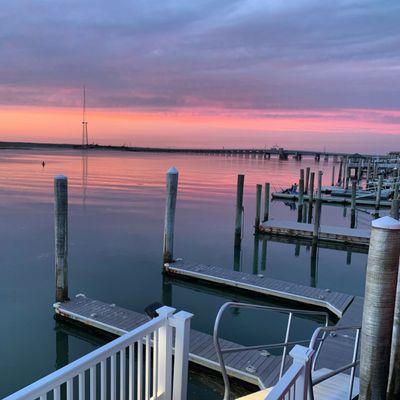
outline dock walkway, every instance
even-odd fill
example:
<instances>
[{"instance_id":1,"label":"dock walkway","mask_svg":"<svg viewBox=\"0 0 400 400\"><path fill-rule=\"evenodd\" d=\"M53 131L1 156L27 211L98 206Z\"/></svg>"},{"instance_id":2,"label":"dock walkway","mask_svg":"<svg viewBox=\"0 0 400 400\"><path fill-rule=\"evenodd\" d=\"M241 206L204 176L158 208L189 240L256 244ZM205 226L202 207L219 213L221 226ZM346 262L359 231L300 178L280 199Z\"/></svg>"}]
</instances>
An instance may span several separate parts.
<instances>
[{"instance_id":1,"label":"dock walkway","mask_svg":"<svg viewBox=\"0 0 400 400\"><path fill-rule=\"evenodd\" d=\"M192 263L181 261L174 262L176 263L165 264L165 269L167 273L214 283L228 287L238 288L283 299L294 301L304 304L313 305L327 309L333 313L340 319L355 296L322 289L305 286L290 282L265 277L262 275L255 275L243 272L233 271L228 269L210 265Z\"/></svg>"},{"instance_id":2,"label":"dock walkway","mask_svg":"<svg viewBox=\"0 0 400 400\"><path fill-rule=\"evenodd\" d=\"M333 226L321 225L320 228L318 238L319 240L366 246L369 246L370 234L370 230L360 229L354 229L338 226ZM261 224L259 228L260 233L266 233L285 236L298 237L312 239L313 235L314 225L312 224L302 223L290 221L285 221L269 220Z\"/></svg>"},{"instance_id":3,"label":"dock walkway","mask_svg":"<svg viewBox=\"0 0 400 400\"><path fill-rule=\"evenodd\" d=\"M72 320L84 325L115 335L120 336L144 323L150 320L146 315L110 304L88 298L82 294L66 302L54 304L56 315L68 320ZM248 350L237 353L232 353L225 356L227 371L229 376L237 378L258 386L264 388L273 386L278 381L282 356L274 356L265 351L253 350ZM196 364L216 371L220 371L212 336L192 329L190 337L189 353L189 360ZM240 345L220 338L222 348L240 347ZM292 361L287 357L286 366Z\"/></svg>"}]
</instances>

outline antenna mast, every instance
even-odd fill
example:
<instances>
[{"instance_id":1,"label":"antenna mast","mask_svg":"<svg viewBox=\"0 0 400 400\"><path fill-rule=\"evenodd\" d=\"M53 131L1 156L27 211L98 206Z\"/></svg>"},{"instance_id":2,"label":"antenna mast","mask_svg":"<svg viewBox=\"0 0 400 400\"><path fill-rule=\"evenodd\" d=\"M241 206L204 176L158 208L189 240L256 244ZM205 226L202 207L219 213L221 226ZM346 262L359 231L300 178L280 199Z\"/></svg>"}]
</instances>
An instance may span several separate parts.
<instances>
[{"instance_id":1,"label":"antenna mast","mask_svg":"<svg viewBox=\"0 0 400 400\"><path fill-rule=\"evenodd\" d=\"M89 143L88 142L88 134L86 116L86 90L84 85L83 87L83 109L82 128L82 145L83 147L87 147Z\"/></svg>"}]
</instances>

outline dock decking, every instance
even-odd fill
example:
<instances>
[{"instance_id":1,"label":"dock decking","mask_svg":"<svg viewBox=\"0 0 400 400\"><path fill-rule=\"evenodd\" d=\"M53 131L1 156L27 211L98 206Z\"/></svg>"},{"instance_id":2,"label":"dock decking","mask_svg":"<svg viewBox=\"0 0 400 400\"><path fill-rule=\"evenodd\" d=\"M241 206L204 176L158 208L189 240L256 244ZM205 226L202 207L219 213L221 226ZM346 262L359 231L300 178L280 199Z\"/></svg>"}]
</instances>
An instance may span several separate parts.
<instances>
[{"instance_id":1,"label":"dock decking","mask_svg":"<svg viewBox=\"0 0 400 400\"><path fill-rule=\"evenodd\" d=\"M66 302L55 304L55 311L58 316L119 336L131 330L148 321L148 317L140 313L96 300L88 298L83 295L78 296ZM277 382L282 358L259 350L249 350L241 352L229 354L225 356L227 371L230 376L249 382L262 388L271 387ZM213 342L213 336L192 329L190 337L189 358L191 362L214 370L219 372L219 365ZM240 345L226 340L220 339L223 348L240 347ZM286 366L291 363L290 357L287 357Z\"/></svg>"},{"instance_id":2,"label":"dock decking","mask_svg":"<svg viewBox=\"0 0 400 400\"><path fill-rule=\"evenodd\" d=\"M321 196L321 203L334 204L351 205L351 197L347 197L325 196ZM299 195L295 193L289 193L275 192L271 194L273 200L287 200L298 201ZM356 205L361 206L370 207L374 207L376 203L376 199L356 199ZM389 209L391 206L391 201L385 200L381 200L379 204L380 204L380 208L384 207ZM309 196L304 194L303 201L309 201ZM313 200L315 203L316 199L314 196Z\"/></svg>"},{"instance_id":3,"label":"dock decking","mask_svg":"<svg viewBox=\"0 0 400 400\"><path fill-rule=\"evenodd\" d=\"M354 296L322 289L305 286L294 283L268 278L261 275L255 275L210 265L191 263L180 261L173 263L165 264L165 271L173 275L180 275L186 277L219 284L228 287L238 288L261 294L294 301L305 304L313 305L327 309L340 318L344 315L343 314L353 299Z\"/></svg>"},{"instance_id":4,"label":"dock decking","mask_svg":"<svg viewBox=\"0 0 400 400\"><path fill-rule=\"evenodd\" d=\"M321 225L318 238L319 240L349 244L369 246L370 234L370 230L358 229L353 229L344 227ZM314 227L313 224L302 223L290 221L282 221L271 220L264 222L260 225L259 230L262 233L266 233L285 236L308 238L312 240Z\"/></svg>"}]
</instances>

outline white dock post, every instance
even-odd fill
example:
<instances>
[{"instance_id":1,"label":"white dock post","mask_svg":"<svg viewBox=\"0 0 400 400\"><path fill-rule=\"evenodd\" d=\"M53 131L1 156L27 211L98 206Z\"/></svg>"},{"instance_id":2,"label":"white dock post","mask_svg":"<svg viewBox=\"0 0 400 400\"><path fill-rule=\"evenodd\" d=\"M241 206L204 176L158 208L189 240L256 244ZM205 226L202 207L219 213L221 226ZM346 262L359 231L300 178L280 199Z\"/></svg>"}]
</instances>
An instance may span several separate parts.
<instances>
[{"instance_id":1,"label":"white dock post","mask_svg":"<svg viewBox=\"0 0 400 400\"><path fill-rule=\"evenodd\" d=\"M264 190L264 213L263 222L268 221L269 217L270 196L270 183L265 183Z\"/></svg>"},{"instance_id":2,"label":"white dock post","mask_svg":"<svg viewBox=\"0 0 400 400\"><path fill-rule=\"evenodd\" d=\"M241 245L242 226L243 206L244 179L244 175L239 174L237 180L237 184L236 207L235 230L234 246L237 247Z\"/></svg>"},{"instance_id":3,"label":"white dock post","mask_svg":"<svg viewBox=\"0 0 400 400\"><path fill-rule=\"evenodd\" d=\"M383 178L383 175L379 175L378 182L378 186L376 195L375 208L377 210L379 210L380 206L381 194Z\"/></svg>"},{"instance_id":4,"label":"white dock post","mask_svg":"<svg viewBox=\"0 0 400 400\"><path fill-rule=\"evenodd\" d=\"M385 399L387 388L394 313L400 251L400 222L387 216L373 221L372 224L366 275L366 281L361 338L360 383L360 400Z\"/></svg>"},{"instance_id":5,"label":"white dock post","mask_svg":"<svg viewBox=\"0 0 400 400\"><path fill-rule=\"evenodd\" d=\"M55 268L56 290L55 298L57 302L62 302L68 300L68 220L68 179L63 175L57 175L54 179L55 207L54 209L55 237Z\"/></svg>"},{"instance_id":6,"label":"white dock post","mask_svg":"<svg viewBox=\"0 0 400 400\"><path fill-rule=\"evenodd\" d=\"M335 184L335 165L333 165L332 168L332 175L331 186L334 186Z\"/></svg>"},{"instance_id":7,"label":"white dock post","mask_svg":"<svg viewBox=\"0 0 400 400\"><path fill-rule=\"evenodd\" d=\"M166 181L167 195L165 213L164 231L163 252L163 257L164 263L168 263L173 261L173 253L174 231L176 204L178 185L178 178L179 174L177 169L175 167L171 167L168 171L166 175Z\"/></svg>"},{"instance_id":8,"label":"white dock post","mask_svg":"<svg viewBox=\"0 0 400 400\"><path fill-rule=\"evenodd\" d=\"M255 232L259 232L261 213L261 203L262 189L262 185L258 184L256 186L256 212L254 228L255 228Z\"/></svg>"},{"instance_id":9,"label":"white dock post","mask_svg":"<svg viewBox=\"0 0 400 400\"><path fill-rule=\"evenodd\" d=\"M318 238L320 224L321 214L321 196L322 178L323 172L319 170L318 175L318 182L317 197L315 209L314 227L313 234L313 238L316 239Z\"/></svg>"},{"instance_id":10,"label":"white dock post","mask_svg":"<svg viewBox=\"0 0 400 400\"><path fill-rule=\"evenodd\" d=\"M350 227L353 228L355 227L355 223L356 205L356 197L357 185L357 181L353 179L352 183L351 202L351 222Z\"/></svg>"}]
</instances>

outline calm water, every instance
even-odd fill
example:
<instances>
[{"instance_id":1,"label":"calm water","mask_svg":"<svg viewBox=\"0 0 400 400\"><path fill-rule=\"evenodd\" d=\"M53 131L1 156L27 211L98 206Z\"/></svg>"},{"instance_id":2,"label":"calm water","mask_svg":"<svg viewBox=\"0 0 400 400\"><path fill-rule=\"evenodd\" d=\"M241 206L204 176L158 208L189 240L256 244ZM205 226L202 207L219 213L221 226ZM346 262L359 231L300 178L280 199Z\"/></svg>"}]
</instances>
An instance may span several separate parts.
<instances>
[{"instance_id":1,"label":"calm water","mask_svg":"<svg viewBox=\"0 0 400 400\"><path fill-rule=\"evenodd\" d=\"M266 242L266 260L261 259L262 243L254 240L252 232L255 206L255 184L269 182L274 190L285 187L298 180L298 169L308 167L324 169L324 184L330 184L332 164L305 159L301 162L201 156L92 152L64 151L60 152L4 151L0 151L0 253L1 269L0 292L1 321L0 340L0 397L7 395L97 347L102 341L68 325L55 323L51 305L54 301L53 234L53 176L62 173L69 177L70 208L69 280L71 296L81 292L91 297L142 312L145 306L157 300L196 314L191 326L205 332L211 332L217 310L227 300L241 297L233 293L216 291L205 286L165 280L161 273L162 236L165 193L165 173L172 164L180 170L175 240L175 255L190 260L233 268L233 228L237 173L245 173L245 230L240 262L242 271L262 273L271 277L359 295L363 293L366 261L366 254L319 248L316 266L311 264L310 248L294 243ZM228 315L223 329L225 337L245 343L263 343L273 340L281 340L284 330L284 316L278 313L260 314L248 311ZM191 372L190 380L191 398L208 399L221 399L218 383ZM350 222L343 207L323 206L322 223L349 226ZM281 202L272 202L270 214L272 218L295 220L298 212ZM298 318L294 337L309 337L317 322ZM367 227L372 217L359 211L358 226ZM45 169L40 165L43 159L46 163Z\"/></svg>"}]
</instances>

